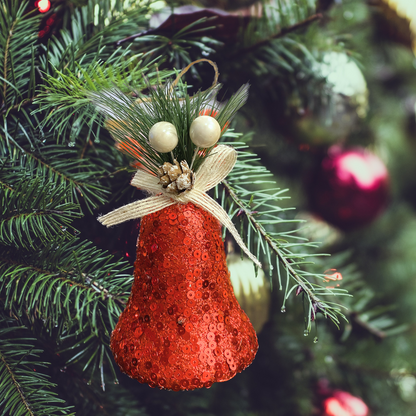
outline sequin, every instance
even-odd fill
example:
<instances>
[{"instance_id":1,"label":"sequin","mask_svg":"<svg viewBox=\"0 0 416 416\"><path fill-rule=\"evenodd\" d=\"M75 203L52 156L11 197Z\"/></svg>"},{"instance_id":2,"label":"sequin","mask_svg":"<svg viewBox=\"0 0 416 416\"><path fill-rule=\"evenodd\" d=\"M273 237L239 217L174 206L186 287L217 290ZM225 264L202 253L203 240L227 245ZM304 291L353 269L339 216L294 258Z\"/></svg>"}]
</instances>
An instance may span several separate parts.
<instances>
[{"instance_id":1,"label":"sequin","mask_svg":"<svg viewBox=\"0 0 416 416\"><path fill-rule=\"evenodd\" d=\"M217 348L217 343L214 341L210 341L209 344L208 343L210 349L213 350Z\"/></svg>"},{"instance_id":2,"label":"sequin","mask_svg":"<svg viewBox=\"0 0 416 416\"><path fill-rule=\"evenodd\" d=\"M158 380L158 384L162 387L166 386L166 380L162 378Z\"/></svg>"},{"instance_id":3,"label":"sequin","mask_svg":"<svg viewBox=\"0 0 416 416\"><path fill-rule=\"evenodd\" d=\"M190 238L186 237L185 237L183 241L184 244L186 245L190 245L192 242Z\"/></svg>"},{"instance_id":4,"label":"sequin","mask_svg":"<svg viewBox=\"0 0 416 416\"><path fill-rule=\"evenodd\" d=\"M184 345L182 348L183 353L188 354L192 352L192 350L191 346L187 345Z\"/></svg>"},{"instance_id":5,"label":"sequin","mask_svg":"<svg viewBox=\"0 0 416 416\"><path fill-rule=\"evenodd\" d=\"M215 340L215 334L212 332L208 332L207 337L208 340L211 341Z\"/></svg>"},{"instance_id":6,"label":"sequin","mask_svg":"<svg viewBox=\"0 0 416 416\"><path fill-rule=\"evenodd\" d=\"M210 378L210 373L205 371L206 372L203 372L201 377L201 381L204 382L208 381Z\"/></svg>"},{"instance_id":7,"label":"sequin","mask_svg":"<svg viewBox=\"0 0 416 416\"><path fill-rule=\"evenodd\" d=\"M215 364L215 358L211 356L212 357L208 357L207 362L208 365L210 366L214 366Z\"/></svg>"},{"instance_id":8,"label":"sequin","mask_svg":"<svg viewBox=\"0 0 416 416\"><path fill-rule=\"evenodd\" d=\"M193 328L193 325L189 322L187 323L186 323L184 328L185 328L186 331L191 332Z\"/></svg>"},{"instance_id":9,"label":"sequin","mask_svg":"<svg viewBox=\"0 0 416 416\"><path fill-rule=\"evenodd\" d=\"M152 367L152 363L149 361L148 360L145 364L145 368L147 369L151 369Z\"/></svg>"}]
</instances>

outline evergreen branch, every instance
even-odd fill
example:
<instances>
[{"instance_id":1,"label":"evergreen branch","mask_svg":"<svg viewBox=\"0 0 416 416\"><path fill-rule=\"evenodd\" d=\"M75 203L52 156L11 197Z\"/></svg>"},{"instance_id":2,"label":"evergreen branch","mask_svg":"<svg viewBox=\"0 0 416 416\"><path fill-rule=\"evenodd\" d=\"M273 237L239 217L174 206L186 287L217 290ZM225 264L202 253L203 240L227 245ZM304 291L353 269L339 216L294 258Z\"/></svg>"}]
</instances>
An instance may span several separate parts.
<instances>
[{"instance_id":1,"label":"evergreen branch","mask_svg":"<svg viewBox=\"0 0 416 416\"><path fill-rule=\"evenodd\" d=\"M235 56L239 56L243 54L248 54L262 47L271 43L272 41L283 37L290 33L291 33L308 26L314 22L323 18L322 13L318 13L308 17L304 20L293 25L288 27L284 27L279 33L274 34L267 38L253 44L245 48L238 50L235 54L230 56L230 58L234 58Z\"/></svg>"},{"instance_id":2,"label":"evergreen branch","mask_svg":"<svg viewBox=\"0 0 416 416\"><path fill-rule=\"evenodd\" d=\"M347 315L355 322L355 323L363 328L367 331L381 340L385 338L388 334L386 332L379 329L370 323L365 321L360 317L358 313L354 312L352 312Z\"/></svg>"},{"instance_id":3,"label":"evergreen branch","mask_svg":"<svg viewBox=\"0 0 416 416\"><path fill-rule=\"evenodd\" d=\"M20 111L20 109L31 105L37 97L35 95L34 97L28 98L25 99L9 108L2 108L4 109L0 111L0 114L7 114L15 112Z\"/></svg>"},{"instance_id":4,"label":"evergreen branch","mask_svg":"<svg viewBox=\"0 0 416 416\"><path fill-rule=\"evenodd\" d=\"M8 35L4 52L4 56L3 75L4 80L3 85L3 93L4 101L7 94L7 81L8 73L7 69L8 61L9 49L11 37L13 36L14 29L16 24L17 24L17 21L14 21L11 27Z\"/></svg>"},{"instance_id":5,"label":"evergreen branch","mask_svg":"<svg viewBox=\"0 0 416 416\"><path fill-rule=\"evenodd\" d=\"M293 230L279 231L276 227L288 226L297 221L280 217L285 211L278 206L277 202L283 198L283 191L275 188L266 189L274 182L263 179L270 176L270 172L259 163L256 155L250 152L243 151L247 146L240 143L231 142L239 151L239 158L233 170L222 184L223 189L221 199L221 203L224 209L228 210L230 217L236 217L240 218L242 234L246 228L245 236L247 247L259 257L263 252L271 276L273 270L272 255L276 256L279 288L285 290L282 311L285 311L285 302L295 290L296 294L303 293L307 300L307 307L305 313L305 326L308 333L317 312L321 312L339 326L339 317L346 319L340 309L340 305L323 299L323 297L347 295L346 290L337 288L327 289L309 279L317 281L324 278L323 274L309 272L300 268L312 263L311 254L299 252L303 248L316 247L316 243L311 242L292 234ZM286 271L286 281L283 285L280 267ZM238 135L228 132L225 137L238 137ZM216 198L220 197L217 186L216 191ZM294 285L289 284L291 280L295 281ZM246 188L252 184L254 189ZM255 243L253 237L253 231L256 238ZM266 187L263 191L258 187Z\"/></svg>"},{"instance_id":6,"label":"evergreen branch","mask_svg":"<svg viewBox=\"0 0 416 416\"><path fill-rule=\"evenodd\" d=\"M47 380L47 376L32 367L47 367L48 363L39 361L38 357L42 350L35 348L33 344L35 340L28 336L28 332L25 327L18 327L8 326L12 323L6 324L6 319L3 317L0 327L0 375L1 379L0 388L0 400L4 414L39 416L66 415L74 415L74 413L69 413L69 407L61 407L66 402L58 398L52 390L56 385Z\"/></svg>"},{"instance_id":7,"label":"evergreen branch","mask_svg":"<svg viewBox=\"0 0 416 416\"><path fill-rule=\"evenodd\" d=\"M284 268L289 271L290 274L299 286L305 291L314 304L321 302L320 300L307 285L292 266L293 260L284 253L282 249L278 247L278 245L265 230L263 225L256 220L255 215L258 214L246 208L246 204L241 200L233 189L226 180L222 180L222 184L234 202L244 213L247 217L249 221L256 229L278 258L280 263L282 263Z\"/></svg>"},{"instance_id":8,"label":"evergreen branch","mask_svg":"<svg viewBox=\"0 0 416 416\"><path fill-rule=\"evenodd\" d=\"M98 168L97 164L91 162L86 158L80 159L75 149L69 149L65 146L59 145L44 145L40 151L27 151L15 141L8 140L0 136L0 155L13 155L13 159L3 158L3 171L0 175L2 181L15 188L19 181L24 181L23 187L35 186L33 181L27 182L28 178L39 178L56 197L59 188L62 192L66 188L61 200L66 203L77 204L82 200L90 212L94 208L105 202L109 191L98 181L106 171ZM31 192L38 196L45 195L45 190L33 188ZM55 190L50 187L52 182L57 183L61 186ZM73 206L65 208L73 211ZM32 204L27 201L28 207Z\"/></svg>"},{"instance_id":9,"label":"evergreen branch","mask_svg":"<svg viewBox=\"0 0 416 416\"><path fill-rule=\"evenodd\" d=\"M29 415L34 416L36 415L33 413L29 404L18 381L16 380L16 376L7 362L0 349L0 357L2 362L6 369L8 374L11 379L13 384L18 392L24 407L25 407Z\"/></svg>"},{"instance_id":10,"label":"evergreen branch","mask_svg":"<svg viewBox=\"0 0 416 416\"><path fill-rule=\"evenodd\" d=\"M1 99L0 109L3 111L8 107L14 106L15 102L23 99L24 95L29 93L35 81L31 72L35 65L38 38L36 30L40 22L41 17L32 13L27 13L28 0L21 2L14 0L7 2L2 0L0 4L0 56L2 68L2 75L0 79L2 82L2 87L0 91Z\"/></svg>"},{"instance_id":11,"label":"evergreen branch","mask_svg":"<svg viewBox=\"0 0 416 416\"><path fill-rule=\"evenodd\" d=\"M5 189L0 195L0 243L7 245L11 244L25 248L38 250L40 244L48 245L51 240L58 238L70 238L67 228L73 219L82 215L77 210L79 206L67 202L70 187L65 185L57 186L51 182L42 183L41 178L37 177L26 181L19 182L13 188L0 181L0 187Z\"/></svg>"},{"instance_id":12,"label":"evergreen branch","mask_svg":"<svg viewBox=\"0 0 416 416\"><path fill-rule=\"evenodd\" d=\"M74 64L74 68L61 70L53 65L45 62L44 66L52 66L53 70L51 74L44 73L44 81L45 85L39 93L34 103L41 106L32 114L48 112L42 124L55 131L55 136L66 138L68 128L70 132L70 140L74 143L84 125L91 131L96 130L97 134L102 122L102 118L91 104L89 97L90 93L103 90L118 89L129 95L137 95L137 91L142 90L162 80L172 72L164 71L153 71L150 65L143 65L139 55L132 55L129 49L123 50L119 48L104 62L98 60L86 65L82 59L80 63Z\"/></svg>"},{"instance_id":13,"label":"evergreen branch","mask_svg":"<svg viewBox=\"0 0 416 416\"><path fill-rule=\"evenodd\" d=\"M107 309L112 325L121 311L120 306L125 306L125 300L131 281L121 274L128 266L120 261L112 262L112 256L95 249L92 244L75 240L68 242L57 247L53 244L35 253L18 254L14 249L6 249L1 256L0 274L2 278L0 285L0 291L3 295L6 308L14 307L20 310L24 310L32 319L38 317L44 319L52 329L59 322L64 320L69 328L78 323L79 330L83 329L86 320L90 323L92 332L96 332L99 324L96 316L98 308L103 307ZM53 298L53 304L48 300Z\"/></svg>"}]
</instances>

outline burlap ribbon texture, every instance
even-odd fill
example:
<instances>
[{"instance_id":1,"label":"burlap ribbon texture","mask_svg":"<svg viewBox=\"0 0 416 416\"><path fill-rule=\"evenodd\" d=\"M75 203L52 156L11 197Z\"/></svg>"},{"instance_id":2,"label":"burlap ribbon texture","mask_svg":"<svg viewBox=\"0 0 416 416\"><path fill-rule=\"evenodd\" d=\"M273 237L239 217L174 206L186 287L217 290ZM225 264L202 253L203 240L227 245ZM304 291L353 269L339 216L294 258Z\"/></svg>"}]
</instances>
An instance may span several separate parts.
<instances>
[{"instance_id":1,"label":"burlap ribbon texture","mask_svg":"<svg viewBox=\"0 0 416 416\"><path fill-rule=\"evenodd\" d=\"M244 252L260 269L262 266L258 259L249 251L227 213L220 205L205 193L214 187L227 177L233 168L237 159L237 153L233 147L222 145L218 145L205 160L197 171L194 185L192 189L177 195L166 192L159 182L159 178L145 171L138 170L130 184L148 192L153 195L145 199L136 201L126 205L98 218L101 223L107 227L115 225L132 219L136 219L155 212L174 204L191 202L205 210L215 217L219 222L227 228L234 238L237 243Z\"/></svg>"}]
</instances>

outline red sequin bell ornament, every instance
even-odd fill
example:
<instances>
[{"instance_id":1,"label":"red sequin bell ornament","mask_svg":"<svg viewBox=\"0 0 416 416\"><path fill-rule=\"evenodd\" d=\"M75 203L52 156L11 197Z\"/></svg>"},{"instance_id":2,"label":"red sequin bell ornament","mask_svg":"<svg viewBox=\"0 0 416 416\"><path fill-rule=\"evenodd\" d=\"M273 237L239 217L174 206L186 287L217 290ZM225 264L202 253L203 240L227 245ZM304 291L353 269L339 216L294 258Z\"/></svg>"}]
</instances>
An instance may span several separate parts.
<instances>
[{"instance_id":1,"label":"red sequin bell ornament","mask_svg":"<svg viewBox=\"0 0 416 416\"><path fill-rule=\"evenodd\" d=\"M175 391L209 387L215 382L226 381L247 367L254 359L258 346L256 334L246 314L240 307L234 295L229 276L219 222L208 213L191 203L174 205L143 218L137 248L137 258L135 264L134 282L128 303L111 337L111 347L116 361L124 372L143 383Z\"/></svg>"},{"instance_id":2,"label":"red sequin bell ornament","mask_svg":"<svg viewBox=\"0 0 416 416\"><path fill-rule=\"evenodd\" d=\"M248 366L254 358L258 348L256 334L247 316L236 301L231 284L221 233L221 223L228 229L247 256L261 268L260 263L247 248L225 210L206 193L222 181L233 168L237 158L235 148L216 144L235 113L247 99L248 85L242 86L227 106L220 106L212 100L219 88L216 83L218 72L216 65L208 61L215 68L216 76L211 89L186 98L187 105L183 105L182 97L186 92L186 87L179 95L173 91L178 80L195 62L187 66L169 88L149 89L150 97L137 101L132 101L120 91L114 90L94 93L92 100L106 117L106 127L117 141L119 149L133 156L141 164L130 184L150 193L150 197L129 204L99 218L102 225L111 226L133 219L142 218L137 246L133 286L129 300L112 334L110 345L116 361L124 373L151 386L175 391L209 387L214 383L228 380Z\"/></svg>"}]
</instances>

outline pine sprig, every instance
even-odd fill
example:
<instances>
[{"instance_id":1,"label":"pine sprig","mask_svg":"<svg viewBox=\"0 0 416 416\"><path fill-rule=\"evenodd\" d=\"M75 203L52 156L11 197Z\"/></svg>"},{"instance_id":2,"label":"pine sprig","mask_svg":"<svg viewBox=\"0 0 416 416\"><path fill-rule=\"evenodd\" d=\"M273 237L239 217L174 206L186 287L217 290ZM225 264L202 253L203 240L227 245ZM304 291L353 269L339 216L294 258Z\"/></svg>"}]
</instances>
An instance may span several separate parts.
<instances>
[{"instance_id":1,"label":"pine sprig","mask_svg":"<svg viewBox=\"0 0 416 416\"><path fill-rule=\"evenodd\" d=\"M53 244L36 253L23 253L2 247L0 273L3 277L1 282L0 291L3 295L5 306L9 308L13 307L35 318L45 319L45 325L52 330L62 319L69 328L76 326L78 330L82 330L87 319L92 332L97 333L100 324L97 314L97 308L105 306L110 329L114 325L125 303L131 279L122 271L127 269L127 264L121 261L114 261L112 256L95 248L91 243L74 240L59 245ZM48 302L52 298L54 302Z\"/></svg>"},{"instance_id":2,"label":"pine sprig","mask_svg":"<svg viewBox=\"0 0 416 416\"><path fill-rule=\"evenodd\" d=\"M3 112L8 110L18 103L32 96L35 87L33 71L35 67L35 53L38 36L36 29L40 22L41 17L28 15L26 11L28 5L28 1L6 1L2 0L0 4L0 108Z\"/></svg>"},{"instance_id":3,"label":"pine sprig","mask_svg":"<svg viewBox=\"0 0 416 416\"><path fill-rule=\"evenodd\" d=\"M58 186L52 182L44 183L40 177L35 177L18 183L12 187L4 182L0 181L0 207L0 244L7 245L11 244L26 249L38 250L40 245L48 245L50 241L59 238L70 238L69 228L73 219L80 217L79 206L68 201L69 186L62 184Z\"/></svg>"},{"instance_id":4,"label":"pine sprig","mask_svg":"<svg viewBox=\"0 0 416 416\"><path fill-rule=\"evenodd\" d=\"M157 86L150 88L147 96L139 94L139 99L136 100L116 89L107 91L99 91L88 94L91 100L97 108L106 118L106 126L116 141L122 145L122 149L134 158L140 157L140 161L147 169L156 174L159 166L166 162L173 162L171 154L155 152L148 142L149 131L157 123L163 121L172 123L175 127L178 135L178 145L172 152L175 159L179 161L186 160L190 166L194 161L193 166L195 172L205 158L209 155L211 148L203 152L198 152L195 158L196 145L191 141L189 133L192 122L207 109L212 111L222 130L226 128L238 110L246 101L248 94L248 85L242 86L228 101L225 105L221 105L215 98L221 86L219 84L205 91L201 91L189 98L186 89L186 85L180 84L176 90L168 83L164 86Z\"/></svg>"},{"instance_id":5,"label":"pine sprig","mask_svg":"<svg viewBox=\"0 0 416 416\"><path fill-rule=\"evenodd\" d=\"M41 369L49 364L39 360L39 356L43 351L34 345L36 341L25 327L16 327L7 322L3 316L0 325L0 399L2 415L26 416L37 416L74 415L68 407L64 407L65 401L57 397L53 390L57 386L48 380L48 376L42 374Z\"/></svg>"},{"instance_id":6,"label":"pine sprig","mask_svg":"<svg viewBox=\"0 0 416 416\"><path fill-rule=\"evenodd\" d=\"M246 150L247 146L243 143L231 142L239 151L239 157L234 169L222 183L221 204L228 212L231 218L239 218L242 230L247 230L244 236L248 248L258 256L263 256L271 277L276 261L276 267L279 289L284 291L282 311L286 311L286 301L294 292L299 293L303 292L306 299L305 322L305 329L309 332L317 311L321 312L338 326L341 318L346 320L345 315L340 311L342 306L324 299L329 296L347 296L347 291L339 288L327 289L318 283L324 279L324 273L312 273L306 270L305 266L311 263L312 257L317 254L308 253L307 249L318 245L295 235L296 230L287 226L298 221L282 217L285 211L277 205L284 197L284 190L270 186L275 184L273 180L269 182L270 172L258 162L257 155ZM218 185L216 191L216 197L220 196ZM227 137L233 136L230 132Z\"/></svg>"},{"instance_id":7,"label":"pine sprig","mask_svg":"<svg viewBox=\"0 0 416 416\"><path fill-rule=\"evenodd\" d=\"M109 337L122 310L126 303L133 277L125 273L129 267L125 262L115 260L107 253L99 250L90 242L74 240L66 243L54 243L35 253L23 252L1 246L0 263L0 294L4 301L4 309L14 309L18 315L26 317L32 324L39 323L46 329L49 336L53 335L61 346L61 351L69 364L81 362L83 366L83 371L89 371L92 378L96 370L100 371L101 383L104 389L104 366L106 362L116 379L109 349Z\"/></svg>"},{"instance_id":8,"label":"pine sprig","mask_svg":"<svg viewBox=\"0 0 416 416\"><path fill-rule=\"evenodd\" d=\"M147 34L144 32L131 36L118 42L119 45L127 41L135 40L135 45L142 54L145 61L151 59L155 56L161 56L163 61L167 61L175 67L182 67L191 63L193 59L189 49L197 50L203 56L207 56L210 54L215 53L215 49L208 45L219 46L223 43L205 36L201 36L201 31L205 32L215 28L215 19L209 18L201 18L191 23L182 29L176 32L171 36L166 36L154 34ZM208 22L212 20L212 27L205 27L201 29L200 26ZM195 69L193 67L194 73L197 73Z\"/></svg>"},{"instance_id":9,"label":"pine sprig","mask_svg":"<svg viewBox=\"0 0 416 416\"><path fill-rule=\"evenodd\" d=\"M94 208L105 202L109 192L99 181L105 172L85 158L81 159L76 150L60 145L46 145L41 148L41 152L27 151L10 137L8 141L0 135L0 155L12 155L13 159L3 158L3 171L1 175L3 182L10 184L17 184L18 180L26 180L37 177L42 178L43 183L52 182L58 185L63 192L65 187L65 196L67 203L78 204L82 201L90 211ZM32 209L39 209L34 204ZM75 207L71 206L72 212Z\"/></svg>"},{"instance_id":10,"label":"pine sprig","mask_svg":"<svg viewBox=\"0 0 416 416\"><path fill-rule=\"evenodd\" d=\"M94 137L98 137L102 119L92 106L88 94L99 90L116 88L126 93L131 93L132 89L139 91L147 87L148 83L152 84L162 81L168 74L164 71L156 71L142 64L139 55L133 55L129 49L123 50L119 48L111 54L106 61L96 60L86 65L84 61L74 63L73 68L67 68L60 69L51 63L53 70L44 74L44 80L45 86L38 92L38 96L34 103L39 105L39 109L33 113L48 113L42 124L55 132L57 138L61 137L66 138L69 129L70 142L75 142L77 137L84 126L93 132Z\"/></svg>"}]
</instances>

